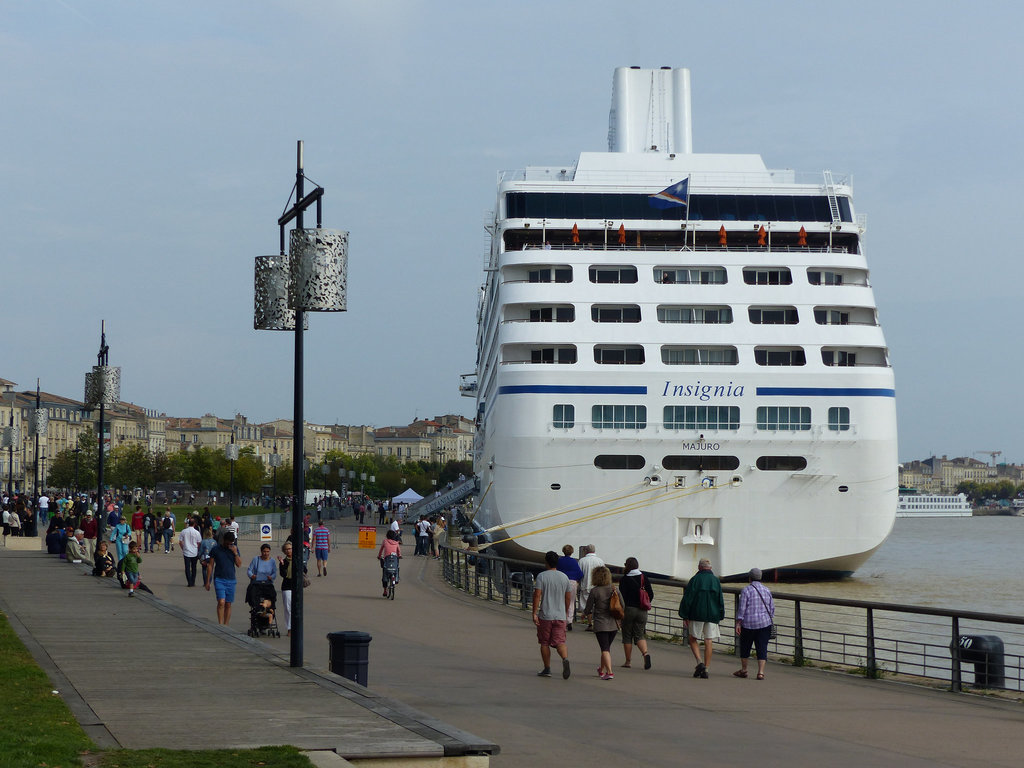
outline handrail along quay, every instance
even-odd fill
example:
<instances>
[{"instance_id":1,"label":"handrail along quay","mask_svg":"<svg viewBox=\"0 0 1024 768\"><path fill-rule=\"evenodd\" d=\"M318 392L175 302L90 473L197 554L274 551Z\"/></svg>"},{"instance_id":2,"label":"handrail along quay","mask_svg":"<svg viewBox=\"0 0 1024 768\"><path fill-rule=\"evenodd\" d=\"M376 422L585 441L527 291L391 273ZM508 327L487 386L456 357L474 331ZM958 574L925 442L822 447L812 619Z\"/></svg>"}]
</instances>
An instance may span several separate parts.
<instances>
[{"instance_id":1,"label":"handrail along quay","mask_svg":"<svg viewBox=\"0 0 1024 768\"><path fill-rule=\"evenodd\" d=\"M970 689L998 690L1013 693L1024 693L1024 617L839 598L814 597L772 590L778 637L770 642L770 651L775 657L792 664L842 668L873 679L892 677L945 687L955 692ZM483 552L442 545L443 578L452 586L476 597L526 611L531 610L534 574L542 569L537 563L499 557ZM685 629L677 611L686 581L674 579L649 578L656 589L647 624L648 633L671 642L682 642ZM715 644L722 652L735 653L738 639L731 630L743 585L723 584L723 592L728 594L722 636ZM979 652L978 638L1002 641L998 657Z\"/></svg>"}]
</instances>

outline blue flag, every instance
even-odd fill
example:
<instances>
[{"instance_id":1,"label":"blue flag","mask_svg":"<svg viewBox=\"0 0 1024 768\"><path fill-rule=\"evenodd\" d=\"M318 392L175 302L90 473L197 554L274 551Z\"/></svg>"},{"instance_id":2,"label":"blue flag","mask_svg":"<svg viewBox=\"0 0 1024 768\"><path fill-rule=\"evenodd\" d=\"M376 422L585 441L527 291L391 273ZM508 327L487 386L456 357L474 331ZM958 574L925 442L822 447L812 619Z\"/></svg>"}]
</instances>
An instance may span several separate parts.
<instances>
[{"instance_id":1,"label":"blue flag","mask_svg":"<svg viewBox=\"0 0 1024 768\"><path fill-rule=\"evenodd\" d=\"M688 198L688 185L689 177L680 182L674 184L662 191L654 195L650 195L648 198L649 205L654 208L661 209L668 209L680 206L686 206Z\"/></svg>"}]
</instances>

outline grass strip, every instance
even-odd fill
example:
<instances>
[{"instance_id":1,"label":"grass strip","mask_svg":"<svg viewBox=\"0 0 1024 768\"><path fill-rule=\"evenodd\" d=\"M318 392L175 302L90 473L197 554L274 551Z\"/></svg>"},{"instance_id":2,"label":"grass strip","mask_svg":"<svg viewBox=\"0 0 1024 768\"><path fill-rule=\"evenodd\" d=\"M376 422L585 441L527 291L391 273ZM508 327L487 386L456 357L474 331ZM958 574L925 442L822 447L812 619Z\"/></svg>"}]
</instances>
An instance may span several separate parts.
<instances>
[{"instance_id":1,"label":"grass strip","mask_svg":"<svg viewBox=\"0 0 1024 768\"><path fill-rule=\"evenodd\" d=\"M159 749L141 750L114 750L98 753L95 746L86 735L61 697L53 692L51 681L35 662L10 625L6 614L0 613L0 688L5 694L4 706L0 707L0 768L81 768L83 764L97 768L257 768L263 766L278 768L311 768L311 762L295 748L290 746L196 751Z\"/></svg>"}]
</instances>

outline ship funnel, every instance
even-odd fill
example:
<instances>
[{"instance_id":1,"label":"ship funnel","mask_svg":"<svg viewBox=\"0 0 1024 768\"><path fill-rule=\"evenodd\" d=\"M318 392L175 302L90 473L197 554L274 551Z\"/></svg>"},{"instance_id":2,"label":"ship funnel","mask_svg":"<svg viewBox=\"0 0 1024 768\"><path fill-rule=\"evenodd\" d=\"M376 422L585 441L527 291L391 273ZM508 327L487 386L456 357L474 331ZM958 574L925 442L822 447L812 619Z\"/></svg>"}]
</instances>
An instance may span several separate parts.
<instances>
[{"instance_id":1,"label":"ship funnel","mask_svg":"<svg viewBox=\"0 0 1024 768\"><path fill-rule=\"evenodd\" d=\"M645 69L637 67L621 67L614 70L608 140L610 152L641 152L692 153L692 143L689 69Z\"/></svg>"}]
</instances>

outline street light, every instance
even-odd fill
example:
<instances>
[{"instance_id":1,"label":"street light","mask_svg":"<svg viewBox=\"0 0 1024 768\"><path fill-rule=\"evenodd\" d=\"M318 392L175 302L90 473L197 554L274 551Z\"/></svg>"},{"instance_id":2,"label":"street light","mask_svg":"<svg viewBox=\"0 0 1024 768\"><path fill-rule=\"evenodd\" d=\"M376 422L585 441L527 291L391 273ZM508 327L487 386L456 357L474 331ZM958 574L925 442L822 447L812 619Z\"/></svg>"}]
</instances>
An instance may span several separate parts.
<instances>
[{"instance_id":1,"label":"street light","mask_svg":"<svg viewBox=\"0 0 1024 768\"><path fill-rule=\"evenodd\" d=\"M39 438L46 435L48 430L48 410L41 408L40 389L40 382L37 377L37 385L35 409L30 412L29 425L29 434L34 436L33 495L37 500L39 496L39 467L40 451Z\"/></svg>"},{"instance_id":2,"label":"street light","mask_svg":"<svg viewBox=\"0 0 1024 768\"><path fill-rule=\"evenodd\" d=\"M105 339L105 321L101 321L101 341L96 363L91 373L85 373L85 403L90 409L99 405L99 426L97 513L96 518L98 527L97 542L105 539L105 517L103 513L105 444L104 421L105 406L114 405L120 401L120 367L112 367L108 365L109 349Z\"/></svg>"},{"instance_id":3,"label":"street light","mask_svg":"<svg viewBox=\"0 0 1024 768\"><path fill-rule=\"evenodd\" d=\"M14 454L14 446L21 441L20 428L13 425L14 424L4 427L2 435L2 447L8 448L9 455L8 462L8 476L7 493L8 497L13 497L13 476ZM13 405L12 407L12 423L13 421Z\"/></svg>"},{"instance_id":4,"label":"street light","mask_svg":"<svg viewBox=\"0 0 1024 768\"><path fill-rule=\"evenodd\" d=\"M297 546L303 540L304 474L303 331L307 326L306 312L333 312L346 310L348 232L322 229L322 198L325 190L319 186L307 195L304 191L306 179L304 172L303 141L297 142L297 163L293 205L278 218L279 234L279 255L257 257L255 264L254 329L294 331L293 497L292 538ZM292 595L291 667L303 667L303 579L295 578ZM304 229L304 212L316 203L316 229ZM285 254L285 228L293 219L296 227L291 231L289 253Z\"/></svg>"},{"instance_id":5,"label":"street light","mask_svg":"<svg viewBox=\"0 0 1024 768\"><path fill-rule=\"evenodd\" d=\"M229 517L233 515L234 483L234 466L239 457L239 449L235 442L234 426L233 426L230 443L225 448L225 455L230 465L229 511Z\"/></svg>"}]
</instances>

